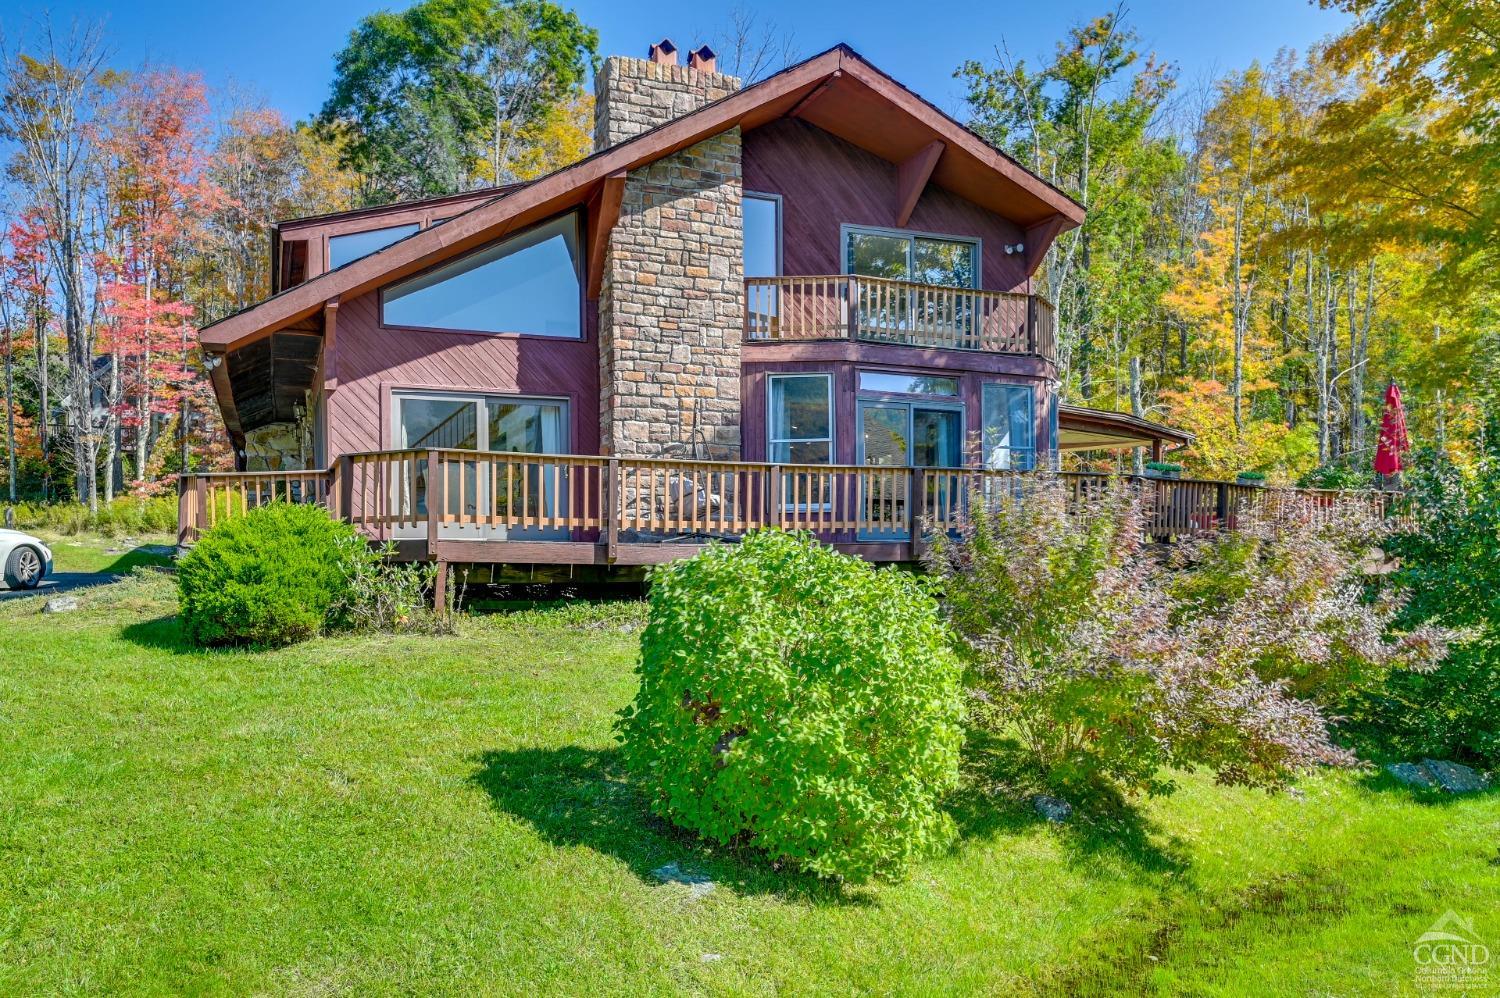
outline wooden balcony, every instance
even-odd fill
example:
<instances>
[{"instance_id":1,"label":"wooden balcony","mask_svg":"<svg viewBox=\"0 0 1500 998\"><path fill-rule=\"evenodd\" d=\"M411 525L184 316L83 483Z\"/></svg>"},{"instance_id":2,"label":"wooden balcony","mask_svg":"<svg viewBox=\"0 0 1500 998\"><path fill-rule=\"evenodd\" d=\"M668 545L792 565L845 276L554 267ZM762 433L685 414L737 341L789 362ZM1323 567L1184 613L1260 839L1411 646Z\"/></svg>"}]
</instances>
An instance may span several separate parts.
<instances>
[{"instance_id":1,"label":"wooden balcony","mask_svg":"<svg viewBox=\"0 0 1500 998\"><path fill-rule=\"evenodd\" d=\"M222 520L274 501L321 504L375 541L394 541L403 559L496 564L645 565L692 555L711 541L733 541L754 529L769 526L805 530L843 551L883 563L920 559L925 539L956 529L972 496L1022 495L1036 472L857 466L789 465L410 449L343 456L329 471L226 473L182 476L178 539L187 544ZM1212 481L1137 479L1151 499L1150 535L1162 540L1228 527L1259 504L1298 495L1328 509L1350 495L1388 510L1392 494L1262 488ZM1075 494L1103 486L1105 475L1064 474Z\"/></svg>"},{"instance_id":2,"label":"wooden balcony","mask_svg":"<svg viewBox=\"0 0 1500 998\"><path fill-rule=\"evenodd\" d=\"M1034 295L948 287L850 275L827 276L747 278L744 338L750 342L791 342L844 339L868 342L1034 356L1056 362L1055 318L1051 305Z\"/></svg>"}]
</instances>

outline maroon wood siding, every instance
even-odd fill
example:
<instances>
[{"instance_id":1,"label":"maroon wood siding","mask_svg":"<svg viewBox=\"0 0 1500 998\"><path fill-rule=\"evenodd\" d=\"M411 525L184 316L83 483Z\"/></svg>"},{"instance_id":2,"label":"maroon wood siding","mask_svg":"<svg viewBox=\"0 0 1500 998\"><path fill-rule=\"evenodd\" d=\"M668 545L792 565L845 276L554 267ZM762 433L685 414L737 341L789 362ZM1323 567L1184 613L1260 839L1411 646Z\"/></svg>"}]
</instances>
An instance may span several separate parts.
<instances>
[{"instance_id":1,"label":"maroon wood siding","mask_svg":"<svg viewBox=\"0 0 1500 998\"><path fill-rule=\"evenodd\" d=\"M390 392L408 389L455 390L510 395L560 397L569 400L570 453L598 454L598 349L595 329L597 309L593 301L585 312L585 336L581 341L508 334L489 335L383 328L379 325L377 293L360 296L339 308L336 344L339 386L328 398L326 431L329 457L352 452L393 448L390 407Z\"/></svg>"},{"instance_id":2,"label":"maroon wood siding","mask_svg":"<svg viewBox=\"0 0 1500 998\"><path fill-rule=\"evenodd\" d=\"M783 196L783 273L791 275L841 274L840 226L846 224L894 228L899 206L898 166L798 119L780 119L743 135L743 176L745 190ZM919 198L906 229L982 239L981 287L997 291L1028 291L1021 254L1006 256L1003 246L1023 242L1023 233L1014 223L931 183Z\"/></svg>"}]
</instances>

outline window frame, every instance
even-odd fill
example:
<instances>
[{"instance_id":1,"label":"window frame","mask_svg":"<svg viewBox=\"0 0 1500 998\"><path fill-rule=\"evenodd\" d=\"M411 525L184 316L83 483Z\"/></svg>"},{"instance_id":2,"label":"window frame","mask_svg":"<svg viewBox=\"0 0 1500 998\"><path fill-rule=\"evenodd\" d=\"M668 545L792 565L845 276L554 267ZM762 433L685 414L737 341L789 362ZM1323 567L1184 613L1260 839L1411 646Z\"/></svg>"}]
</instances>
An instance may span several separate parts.
<instances>
[{"instance_id":1,"label":"window frame","mask_svg":"<svg viewBox=\"0 0 1500 998\"><path fill-rule=\"evenodd\" d=\"M467 251L436 263L415 273L404 276L377 289L378 325L382 330L423 332L506 338L524 338L566 343L586 342L590 339L587 318L588 260L587 233L583 209L576 208L542 220ZM401 284L421 278L442 268L553 223L566 216L572 216L576 225L577 252L579 334L575 336L558 336L541 333L514 331L498 331L399 324L391 324L386 321L386 293Z\"/></svg>"},{"instance_id":2,"label":"window frame","mask_svg":"<svg viewBox=\"0 0 1500 998\"><path fill-rule=\"evenodd\" d=\"M488 450L489 438L488 420L483 409L491 399L513 403L530 403L559 406L561 411L561 427L559 436L565 443L565 449L557 453L564 455L573 453L573 399L569 396L554 396L456 389L450 390L435 388L393 388L390 393L390 437L392 450L429 450L434 448L412 447L401 444L401 404L406 400L467 402L476 406L476 454L509 453Z\"/></svg>"},{"instance_id":3,"label":"window frame","mask_svg":"<svg viewBox=\"0 0 1500 998\"><path fill-rule=\"evenodd\" d=\"M980 465L987 470L1033 471L1038 468L1039 449L1036 426L1037 408L1037 385L1025 382L990 380L981 383L979 402ZM1027 429L1031 445L1025 448L1011 447L1006 448L1012 456L1011 468L1007 469L992 469L989 464L990 445L987 439L986 406L986 396L992 388L999 389L1020 389L1026 391L1027 405ZM1029 452L1029 465L1024 468L1015 467L1014 454L1022 451Z\"/></svg>"},{"instance_id":4,"label":"window frame","mask_svg":"<svg viewBox=\"0 0 1500 998\"><path fill-rule=\"evenodd\" d=\"M766 374L766 401L765 424L766 429L765 452L767 463L778 464L801 464L809 462L776 462L773 457L776 444L817 443L827 440L828 446L827 466L837 466L837 417L834 388L834 373L822 371L780 371ZM828 437L806 438L776 438L774 427L774 382L788 378L822 378L826 384L828 411Z\"/></svg>"},{"instance_id":5,"label":"window frame","mask_svg":"<svg viewBox=\"0 0 1500 998\"><path fill-rule=\"evenodd\" d=\"M773 204L775 217L774 226L775 248L775 273L771 275L751 275L744 273L741 277L779 277L784 275L784 197L780 194L746 190L742 192L742 201L749 200L769 201ZM743 241L744 226L743 205L742 206L742 228L741 232ZM742 247L742 266L744 254Z\"/></svg>"},{"instance_id":6,"label":"window frame","mask_svg":"<svg viewBox=\"0 0 1500 998\"><path fill-rule=\"evenodd\" d=\"M423 227L420 221L409 221L371 228L332 233L327 236L327 271L334 271L375 254L422 231ZM411 231L359 256L354 257L339 264L334 264L332 259L336 240L346 239L409 228Z\"/></svg>"},{"instance_id":7,"label":"window frame","mask_svg":"<svg viewBox=\"0 0 1500 998\"><path fill-rule=\"evenodd\" d=\"M970 236L910 229L845 223L840 225L839 250L839 274L850 277L848 248L850 235L864 234L905 238L908 243L907 257L908 273L915 273L915 243L917 239L929 239L968 244L974 247L973 283L966 290L978 290L982 288L983 239L978 236ZM906 283L922 283L909 276Z\"/></svg>"}]
</instances>

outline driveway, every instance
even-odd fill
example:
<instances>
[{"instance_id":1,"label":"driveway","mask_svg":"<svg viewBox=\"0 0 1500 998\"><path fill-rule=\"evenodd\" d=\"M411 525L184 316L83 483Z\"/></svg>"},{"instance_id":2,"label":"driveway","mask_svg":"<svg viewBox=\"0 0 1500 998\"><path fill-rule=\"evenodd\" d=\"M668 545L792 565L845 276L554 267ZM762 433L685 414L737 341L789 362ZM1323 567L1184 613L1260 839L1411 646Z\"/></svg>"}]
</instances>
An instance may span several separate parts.
<instances>
[{"instance_id":1,"label":"driveway","mask_svg":"<svg viewBox=\"0 0 1500 998\"><path fill-rule=\"evenodd\" d=\"M0 602L39 596L50 597L90 587L112 583L120 580L124 576L108 573L59 572L49 576L34 590L16 590L0 587Z\"/></svg>"}]
</instances>

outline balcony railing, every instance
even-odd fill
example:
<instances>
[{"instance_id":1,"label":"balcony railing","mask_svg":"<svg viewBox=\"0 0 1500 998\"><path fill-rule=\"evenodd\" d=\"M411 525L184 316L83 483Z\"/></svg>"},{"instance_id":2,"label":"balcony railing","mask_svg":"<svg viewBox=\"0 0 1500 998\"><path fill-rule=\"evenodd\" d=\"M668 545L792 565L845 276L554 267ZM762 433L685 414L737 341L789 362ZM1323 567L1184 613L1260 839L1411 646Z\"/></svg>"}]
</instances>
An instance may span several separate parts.
<instances>
[{"instance_id":1,"label":"balcony railing","mask_svg":"<svg viewBox=\"0 0 1500 998\"><path fill-rule=\"evenodd\" d=\"M217 523L275 501L322 505L373 539L404 542L406 556L460 562L559 564L648 564L689 554L710 540L733 540L765 525L806 530L844 550L885 562L920 558L924 539L956 529L972 496L1023 495L1039 472L866 466L796 465L482 452L442 449L362 453L343 456L327 471L224 473L183 476L179 515L179 540L188 544ZM1151 502L1146 532L1160 540L1237 526L1244 515L1263 504L1299 498L1328 511L1351 497L1390 514L1394 495L1253 487L1213 481L1136 479ZM1105 475L1064 474L1076 495L1103 486Z\"/></svg>"},{"instance_id":2,"label":"balcony railing","mask_svg":"<svg viewBox=\"0 0 1500 998\"><path fill-rule=\"evenodd\" d=\"M1053 362L1056 354L1054 313L1049 303L1034 295L949 287L852 275L746 278L745 339L754 342L793 342L836 339L1037 356Z\"/></svg>"}]
</instances>

